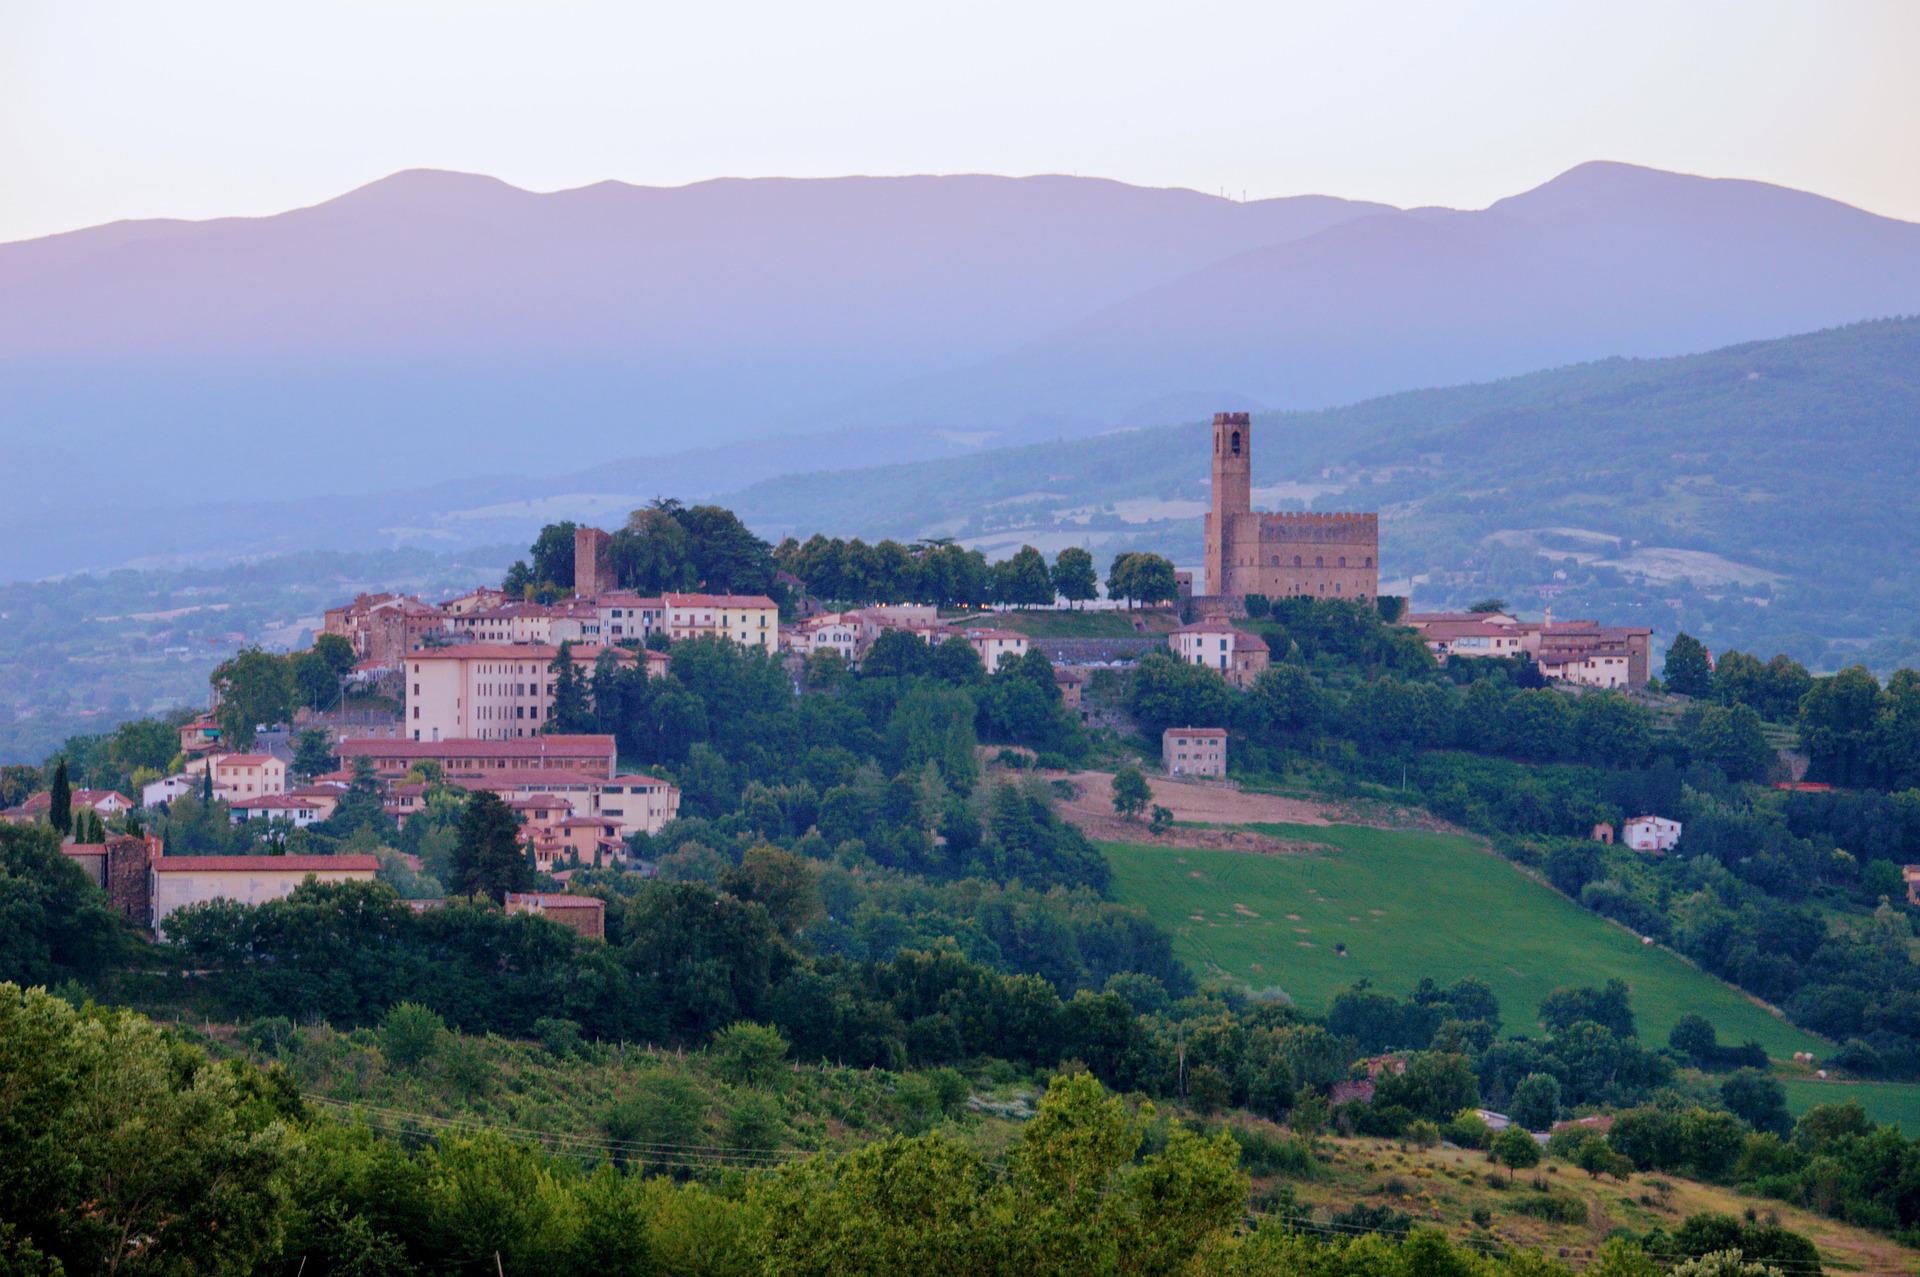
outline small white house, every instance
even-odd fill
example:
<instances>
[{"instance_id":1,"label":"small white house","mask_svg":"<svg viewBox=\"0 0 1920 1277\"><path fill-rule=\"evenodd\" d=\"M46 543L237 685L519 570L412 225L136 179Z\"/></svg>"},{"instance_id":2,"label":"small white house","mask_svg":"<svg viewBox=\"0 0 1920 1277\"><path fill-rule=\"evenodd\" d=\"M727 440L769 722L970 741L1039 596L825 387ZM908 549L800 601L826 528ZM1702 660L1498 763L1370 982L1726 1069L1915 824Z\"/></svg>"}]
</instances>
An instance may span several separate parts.
<instances>
[{"instance_id":1,"label":"small white house","mask_svg":"<svg viewBox=\"0 0 1920 1277\"><path fill-rule=\"evenodd\" d=\"M236 825L255 820L285 820L297 827L303 828L328 818L338 801L330 798L286 795L282 794L236 800L229 804L229 822Z\"/></svg>"},{"instance_id":2,"label":"small white house","mask_svg":"<svg viewBox=\"0 0 1920 1277\"><path fill-rule=\"evenodd\" d=\"M1681 822L1654 815L1643 815L1626 820L1622 827L1622 842L1631 849L1638 851L1660 853L1670 850L1678 844L1682 830Z\"/></svg>"},{"instance_id":3,"label":"small white house","mask_svg":"<svg viewBox=\"0 0 1920 1277\"><path fill-rule=\"evenodd\" d=\"M152 809L171 802L190 793L198 793L200 786L196 778L181 773L148 783L142 787L142 807Z\"/></svg>"}]
</instances>

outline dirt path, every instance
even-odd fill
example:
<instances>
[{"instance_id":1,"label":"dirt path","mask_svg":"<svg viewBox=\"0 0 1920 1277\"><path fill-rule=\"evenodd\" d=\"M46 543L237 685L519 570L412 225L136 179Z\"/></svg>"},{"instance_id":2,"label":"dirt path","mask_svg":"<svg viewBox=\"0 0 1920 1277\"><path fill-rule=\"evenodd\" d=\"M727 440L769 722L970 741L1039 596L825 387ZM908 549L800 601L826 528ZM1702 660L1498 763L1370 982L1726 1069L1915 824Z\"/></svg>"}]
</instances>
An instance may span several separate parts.
<instances>
[{"instance_id":1,"label":"dirt path","mask_svg":"<svg viewBox=\"0 0 1920 1277\"><path fill-rule=\"evenodd\" d=\"M1050 779L1066 779L1078 790L1076 798L1059 802L1060 813L1092 838L1164 845L1275 853L1301 850L1311 843L1273 837L1242 828L1177 828L1160 837L1149 834L1145 820L1127 821L1117 816L1112 805L1111 774L1085 770L1077 773L1047 773ZM1172 810L1175 820L1222 826L1243 826L1258 823L1329 824L1329 808L1310 801L1148 776L1153 803Z\"/></svg>"}]
</instances>

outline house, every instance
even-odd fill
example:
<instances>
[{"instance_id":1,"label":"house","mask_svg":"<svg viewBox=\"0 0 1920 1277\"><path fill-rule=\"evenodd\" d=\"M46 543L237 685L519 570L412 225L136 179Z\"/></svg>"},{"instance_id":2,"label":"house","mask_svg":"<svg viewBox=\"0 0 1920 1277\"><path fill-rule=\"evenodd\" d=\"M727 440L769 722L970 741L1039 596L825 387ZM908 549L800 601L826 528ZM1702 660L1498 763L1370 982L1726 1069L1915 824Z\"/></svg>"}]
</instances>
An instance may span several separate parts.
<instances>
[{"instance_id":1,"label":"house","mask_svg":"<svg viewBox=\"0 0 1920 1277\"><path fill-rule=\"evenodd\" d=\"M223 899L243 904L258 904L285 897L309 877L324 882L373 881L379 864L373 855L249 855L245 856L156 856L150 860L149 926L159 938L165 939L164 922L173 912L188 905Z\"/></svg>"},{"instance_id":2,"label":"house","mask_svg":"<svg viewBox=\"0 0 1920 1277\"><path fill-rule=\"evenodd\" d=\"M229 804L229 821L236 825L251 821L282 820L302 828L326 819L336 805L335 800L278 794L238 800Z\"/></svg>"},{"instance_id":3,"label":"house","mask_svg":"<svg viewBox=\"0 0 1920 1277\"><path fill-rule=\"evenodd\" d=\"M1605 822L1599 822L1594 824L1590 832L1590 840L1612 846L1616 838L1612 824Z\"/></svg>"},{"instance_id":4,"label":"house","mask_svg":"<svg viewBox=\"0 0 1920 1277\"><path fill-rule=\"evenodd\" d=\"M1626 820L1622 825L1621 840L1627 847L1637 851L1662 853L1676 846L1681 837L1682 827L1681 822L1654 815L1643 815Z\"/></svg>"},{"instance_id":5,"label":"house","mask_svg":"<svg viewBox=\"0 0 1920 1277\"><path fill-rule=\"evenodd\" d=\"M961 627L954 631L971 645L979 656L989 674L998 670L1004 660L1023 658L1031 645L1028 636L1015 631L982 627Z\"/></svg>"},{"instance_id":6,"label":"house","mask_svg":"<svg viewBox=\"0 0 1920 1277\"><path fill-rule=\"evenodd\" d=\"M440 608L421 602L417 597L382 593L358 595L351 603L324 611L322 632L346 638L352 645L358 662L373 668L396 668L408 653L447 635L450 616Z\"/></svg>"},{"instance_id":7,"label":"house","mask_svg":"<svg viewBox=\"0 0 1920 1277\"><path fill-rule=\"evenodd\" d=\"M1903 878L1906 888L1908 904L1920 905L1920 865L1906 863L1903 867Z\"/></svg>"},{"instance_id":8,"label":"house","mask_svg":"<svg viewBox=\"0 0 1920 1277\"><path fill-rule=\"evenodd\" d=\"M631 591L616 590L599 594L592 600L598 622L600 636L605 642L617 643L627 639L643 641L655 632L666 632L666 602L660 596L644 596Z\"/></svg>"},{"instance_id":9,"label":"house","mask_svg":"<svg viewBox=\"0 0 1920 1277\"><path fill-rule=\"evenodd\" d=\"M1168 775L1219 777L1226 776L1227 732L1223 728L1171 727L1163 731L1162 745L1163 765Z\"/></svg>"},{"instance_id":10,"label":"house","mask_svg":"<svg viewBox=\"0 0 1920 1277\"><path fill-rule=\"evenodd\" d=\"M405 724L409 740L429 742L452 740L506 740L539 737L552 715L557 675L551 670L560 649L547 644L482 643L409 652L404 663ZM591 682L601 651L611 651L614 661L631 667L638 659L630 648L571 647L569 656L580 675Z\"/></svg>"},{"instance_id":11,"label":"house","mask_svg":"<svg viewBox=\"0 0 1920 1277\"><path fill-rule=\"evenodd\" d=\"M282 758L265 753L215 755L209 760L215 797L230 802L266 795L276 795L286 792L287 764Z\"/></svg>"},{"instance_id":12,"label":"house","mask_svg":"<svg viewBox=\"0 0 1920 1277\"><path fill-rule=\"evenodd\" d=\"M1440 662L1456 658L1523 656L1534 661L1544 678L1586 686L1622 689L1644 687L1650 675L1650 629L1646 627L1603 626L1592 620L1553 621L1550 608L1542 621L1523 621L1508 613L1409 613L1400 622L1416 631Z\"/></svg>"},{"instance_id":13,"label":"house","mask_svg":"<svg viewBox=\"0 0 1920 1277\"><path fill-rule=\"evenodd\" d=\"M1063 706L1084 725L1090 721L1090 713L1083 705L1085 689L1092 673L1088 667L1054 664L1053 669L1054 681L1060 692Z\"/></svg>"},{"instance_id":14,"label":"house","mask_svg":"<svg viewBox=\"0 0 1920 1277\"><path fill-rule=\"evenodd\" d=\"M441 611L451 617L500 607L508 602L508 595L502 589L481 586L438 605Z\"/></svg>"},{"instance_id":15,"label":"house","mask_svg":"<svg viewBox=\"0 0 1920 1277\"><path fill-rule=\"evenodd\" d=\"M552 641L553 610L543 605L529 602L511 602L494 608L480 609L449 617L447 623L450 632L461 641L470 643L515 644L535 643L546 644Z\"/></svg>"},{"instance_id":16,"label":"house","mask_svg":"<svg viewBox=\"0 0 1920 1277\"><path fill-rule=\"evenodd\" d=\"M181 752L190 756L207 753L219 749L222 732L212 714L202 714L179 727L179 740Z\"/></svg>"},{"instance_id":17,"label":"house","mask_svg":"<svg viewBox=\"0 0 1920 1277\"><path fill-rule=\"evenodd\" d=\"M586 938L605 939L605 902L596 897L551 893L520 893L508 892L505 897L506 912L510 915L529 914L545 917L560 923Z\"/></svg>"},{"instance_id":18,"label":"house","mask_svg":"<svg viewBox=\"0 0 1920 1277\"><path fill-rule=\"evenodd\" d=\"M625 860L627 848L621 836L621 821L604 817L569 817L556 825L552 831L561 856L585 865L594 866Z\"/></svg>"},{"instance_id":19,"label":"house","mask_svg":"<svg viewBox=\"0 0 1920 1277\"><path fill-rule=\"evenodd\" d=\"M622 834L640 831L655 833L677 817L681 799L680 790L669 782L649 775L635 773L612 777L600 785L597 797L596 815L619 822Z\"/></svg>"},{"instance_id":20,"label":"house","mask_svg":"<svg viewBox=\"0 0 1920 1277\"><path fill-rule=\"evenodd\" d=\"M91 808L104 819L121 816L134 807L132 800L114 790L96 790L81 788L71 790L69 812L76 812L84 808ZM41 822L48 819L51 811L52 796L50 791L41 791L30 796L19 805L0 814L9 823L24 824Z\"/></svg>"},{"instance_id":21,"label":"house","mask_svg":"<svg viewBox=\"0 0 1920 1277\"><path fill-rule=\"evenodd\" d=\"M1244 690L1269 666L1269 650L1264 640L1256 635L1241 631L1231 625L1224 614L1214 613L1201 621L1183 626L1169 635L1169 645L1176 659L1185 663L1203 665L1218 672L1231 686Z\"/></svg>"},{"instance_id":22,"label":"house","mask_svg":"<svg viewBox=\"0 0 1920 1277\"><path fill-rule=\"evenodd\" d=\"M143 808L152 809L166 805L187 794L197 792L199 787L194 778L184 772L147 783L142 787L141 804Z\"/></svg>"},{"instance_id":23,"label":"house","mask_svg":"<svg viewBox=\"0 0 1920 1277\"><path fill-rule=\"evenodd\" d=\"M552 734L520 739L449 739L433 741L349 740L339 744L343 769L350 777L359 759L366 758L381 778L398 779L419 762L436 763L447 778L480 778L504 772L549 768L612 777L617 753L614 736L601 734Z\"/></svg>"},{"instance_id":24,"label":"house","mask_svg":"<svg viewBox=\"0 0 1920 1277\"><path fill-rule=\"evenodd\" d=\"M763 595L669 594L664 595L665 626L669 637L674 642L703 637L725 638L747 646L759 646L769 653L777 653L779 641L778 608L772 599Z\"/></svg>"},{"instance_id":25,"label":"house","mask_svg":"<svg viewBox=\"0 0 1920 1277\"><path fill-rule=\"evenodd\" d=\"M825 650L837 652L850 663L857 661L862 645L862 628L858 621L836 612L811 618L782 632L782 641L789 651L806 657Z\"/></svg>"}]
</instances>

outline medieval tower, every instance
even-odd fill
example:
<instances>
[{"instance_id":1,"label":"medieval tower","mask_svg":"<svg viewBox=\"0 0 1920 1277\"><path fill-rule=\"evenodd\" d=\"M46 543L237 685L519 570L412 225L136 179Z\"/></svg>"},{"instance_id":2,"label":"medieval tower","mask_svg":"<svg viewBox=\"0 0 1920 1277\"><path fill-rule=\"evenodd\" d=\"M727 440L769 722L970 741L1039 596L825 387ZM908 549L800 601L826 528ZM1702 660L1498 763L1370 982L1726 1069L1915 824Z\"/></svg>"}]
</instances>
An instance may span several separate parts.
<instances>
[{"instance_id":1,"label":"medieval tower","mask_svg":"<svg viewBox=\"0 0 1920 1277\"><path fill-rule=\"evenodd\" d=\"M1249 413L1216 413L1212 427L1211 505L1204 524L1206 589L1209 597L1238 612L1248 594L1261 594L1273 599L1296 597L1374 599L1378 592L1378 518L1376 513L1266 513L1251 509L1251 429Z\"/></svg>"}]
</instances>

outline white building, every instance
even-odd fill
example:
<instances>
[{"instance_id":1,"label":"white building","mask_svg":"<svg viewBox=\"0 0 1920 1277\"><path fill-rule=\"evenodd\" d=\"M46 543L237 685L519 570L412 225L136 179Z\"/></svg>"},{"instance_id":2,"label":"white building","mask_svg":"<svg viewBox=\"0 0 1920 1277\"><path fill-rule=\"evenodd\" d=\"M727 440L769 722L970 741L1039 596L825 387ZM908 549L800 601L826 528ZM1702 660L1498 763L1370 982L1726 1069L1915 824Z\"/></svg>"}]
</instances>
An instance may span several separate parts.
<instances>
[{"instance_id":1,"label":"white building","mask_svg":"<svg viewBox=\"0 0 1920 1277\"><path fill-rule=\"evenodd\" d=\"M229 822L236 825L257 820L283 820L301 828L325 820L337 806L337 799L312 795L275 794L239 800L229 804Z\"/></svg>"},{"instance_id":2,"label":"white building","mask_svg":"<svg viewBox=\"0 0 1920 1277\"><path fill-rule=\"evenodd\" d=\"M1664 852L1676 846L1682 834L1682 822L1654 815L1643 815L1626 820L1622 827L1622 842L1631 849L1647 852Z\"/></svg>"},{"instance_id":3,"label":"white building","mask_svg":"<svg viewBox=\"0 0 1920 1277\"><path fill-rule=\"evenodd\" d=\"M541 735L552 712L556 680L551 668L559 649L545 644L475 644L407 653L405 661L406 738L413 741L492 740L526 739ZM576 669L584 679L591 680L602 648L581 644L569 650ZM615 660L630 666L637 659L632 649L613 648Z\"/></svg>"},{"instance_id":4,"label":"white building","mask_svg":"<svg viewBox=\"0 0 1920 1277\"><path fill-rule=\"evenodd\" d=\"M214 794L217 799L229 802L282 793L286 790L286 761L272 754L226 754L212 757L210 761Z\"/></svg>"},{"instance_id":5,"label":"white building","mask_svg":"<svg viewBox=\"0 0 1920 1277\"><path fill-rule=\"evenodd\" d=\"M171 802L187 794L198 792L199 786L195 778L182 773L147 783L142 788L142 807L152 809Z\"/></svg>"},{"instance_id":6,"label":"white building","mask_svg":"<svg viewBox=\"0 0 1920 1277\"><path fill-rule=\"evenodd\" d=\"M1008 630L977 627L957 627L954 632L968 641L974 647L987 671L992 673L999 669L1002 660L1008 657L1023 658L1031 644L1025 634Z\"/></svg>"}]
</instances>

